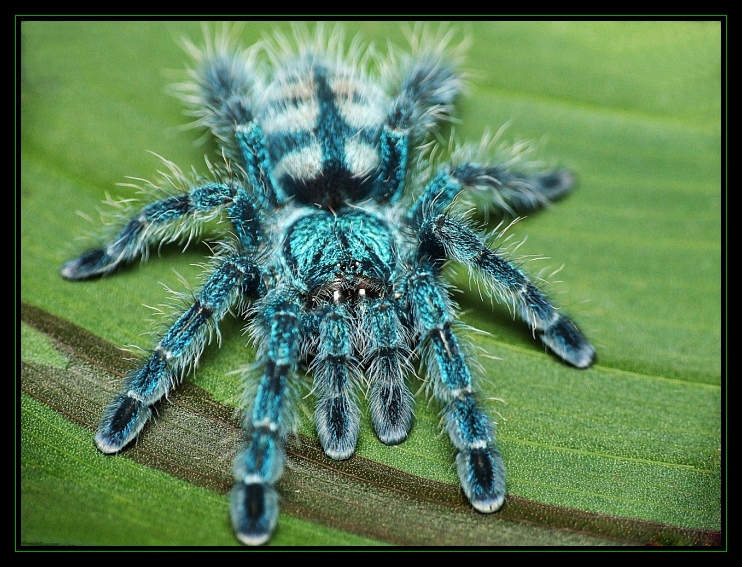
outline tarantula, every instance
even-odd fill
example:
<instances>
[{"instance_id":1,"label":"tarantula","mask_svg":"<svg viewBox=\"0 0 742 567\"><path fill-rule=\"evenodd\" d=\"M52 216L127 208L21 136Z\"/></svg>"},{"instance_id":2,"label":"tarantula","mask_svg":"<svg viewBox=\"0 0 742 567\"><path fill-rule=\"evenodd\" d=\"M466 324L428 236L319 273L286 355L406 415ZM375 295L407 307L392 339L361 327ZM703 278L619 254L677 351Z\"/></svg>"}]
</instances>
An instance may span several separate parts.
<instances>
[{"instance_id":1,"label":"tarantula","mask_svg":"<svg viewBox=\"0 0 742 567\"><path fill-rule=\"evenodd\" d=\"M439 125L449 118L463 83L450 33L421 31L412 39L410 54L392 53L372 74L364 46L357 39L344 51L339 28L329 33L320 27L313 40L300 32L293 41L280 36L245 49L235 48L227 34L208 40L205 49L190 48L196 62L183 95L202 126L214 133L229 166L228 173L145 205L105 245L64 264L60 272L65 279L80 280L107 274L165 242L190 238L200 225L220 214L229 221L224 243L191 306L179 315L105 411L95 439L102 453L117 453L135 438L151 416L152 408L194 366L217 323L231 310L244 315L257 345L263 372L244 423L250 439L235 461L230 515L238 538L246 544L262 544L270 538L279 516L279 497L275 486L284 468L284 439L291 429L294 383L303 364L313 377L316 427L324 452L333 459L348 459L355 451L360 419L355 393L365 379L372 422L380 442L392 445L405 441L413 421L413 398L407 381L415 355L421 357L442 411L442 421L457 452L456 462L462 489L476 511L496 512L505 501L505 474L491 419L476 400L470 369L455 331L456 308L441 274L446 261L454 260L475 271L487 291L510 306L557 356L578 369L592 365L596 352L577 327L503 254L489 247L454 207L469 197L487 209L508 213L538 208L569 192L574 177L566 170L538 171L522 160L481 158L476 151L457 150L449 163L429 167L427 176L412 165L420 156L431 161L426 149Z\"/></svg>"}]
</instances>

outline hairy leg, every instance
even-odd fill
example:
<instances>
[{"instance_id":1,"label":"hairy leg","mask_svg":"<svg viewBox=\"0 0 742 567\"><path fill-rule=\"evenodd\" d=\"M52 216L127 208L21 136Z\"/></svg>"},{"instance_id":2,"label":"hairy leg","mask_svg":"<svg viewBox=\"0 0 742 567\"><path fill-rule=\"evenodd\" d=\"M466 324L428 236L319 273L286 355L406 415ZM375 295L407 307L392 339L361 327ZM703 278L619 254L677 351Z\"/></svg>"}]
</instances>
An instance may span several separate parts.
<instances>
[{"instance_id":1,"label":"hairy leg","mask_svg":"<svg viewBox=\"0 0 742 567\"><path fill-rule=\"evenodd\" d=\"M246 250L252 250L259 240L259 228L257 214L249 197L241 187L212 183L191 190L190 192L156 201L145 206L132 218L111 241L101 248L88 251L79 257L64 264L60 274L68 280L81 280L109 273L121 265L147 255L150 246L181 240L190 240L194 233L198 233L198 224L212 218L218 209L225 207L229 218L232 222L241 246Z\"/></svg>"},{"instance_id":2,"label":"hairy leg","mask_svg":"<svg viewBox=\"0 0 742 567\"><path fill-rule=\"evenodd\" d=\"M462 223L447 215L441 214L423 221L419 237L421 254L425 256L452 258L470 267L478 269L485 277L485 282L498 298L515 309L520 316L540 337L543 342L564 361L578 368L587 368L593 364L596 357L595 350L573 321L558 311L545 294L532 283L523 272L498 253L489 249L475 232Z\"/></svg>"},{"instance_id":3,"label":"hairy leg","mask_svg":"<svg viewBox=\"0 0 742 567\"><path fill-rule=\"evenodd\" d=\"M471 374L458 340L453 330L453 310L444 287L440 283L433 270L422 266L416 270L409 280L408 296L416 327L426 348L426 366L434 378L434 395L442 404L445 427L453 444L458 452L456 459L459 478L464 492L474 508L481 512L488 513L498 510L505 501L505 472L501 457L495 443L493 424L486 412L480 408L475 398Z\"/></svg>"},{"instance_id":4,"label":"hairy leg","mask_svg":"<svg viewBox=\"0 0 742 567\"><path fill-rule=\"evenodd\" d=\"M352 331L350 325L350 317L345 306L341 304L331 304L318 314L318 338L317 353L310 367L314 380L314 392L317 399L315 418L319 437L326 454L333 459L345 459L350 457L355 450L359 430L360 416L354 396L358 370L353 352Z\"/></svg>"},{"instance_id":5,"label":"hairy leg","mask_svg":"<svg viewBox=\"0 0 742 567\"><path fill-rule=\"evenodd\" d=\"M284 440L289 426L287 417L290 410L290 380L296 371L302 338L302 318L300 306L285 293L275 290L261 303L258 326L264 339L260 347L263 372L252 408L245 421L245 425L251 436L247 446L235 459L234 468L235 485L231 494L231 518L237 537L246 545L259 545L268 540L276 525L279 513L279 501L277 492L274 486L283 472L284 460Z\"/></svg>"},{"instance_id":6,"label":"hairy leg","mask_svg":"<svg viewBox=\"0 0 742 567\"><path fill-rule=\"evenodd\" d=\"M136 371L128 377L122 392L116 395L105 411L96 435L97 446L103 453L113 453L119 451L136 437L151 415L151 407L164 396L180 378L184 370L198 360L210 331L243 294L255 297L260 293L261 275L256 265L249 259L243 256L233 256L221 262L201 289L193 305L181 315L163 336L146 362Z\"/></svg>"}]
</instances>

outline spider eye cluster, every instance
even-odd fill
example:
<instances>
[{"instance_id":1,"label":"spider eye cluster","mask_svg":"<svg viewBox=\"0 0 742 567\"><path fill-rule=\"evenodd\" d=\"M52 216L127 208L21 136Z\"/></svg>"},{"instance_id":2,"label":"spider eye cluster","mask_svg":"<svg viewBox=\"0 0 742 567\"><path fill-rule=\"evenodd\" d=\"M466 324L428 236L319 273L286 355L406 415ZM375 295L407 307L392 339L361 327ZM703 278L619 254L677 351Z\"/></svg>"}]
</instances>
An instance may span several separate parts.
<instances>
[{"instance_id":1,"label":"spider eye cluster","mask_svg":"<svg viewBox=\"0 0 742 567\"><path fill-rule=\"evenodd\" d=\"M351 279L338 279L313 291L310 295L311 299L311 303L315 306L330 304L346 304L355 305L362 301L379 298L382 294L383 290L382 284L366 278L355 278Z\"/></svg>"}]
</instances>

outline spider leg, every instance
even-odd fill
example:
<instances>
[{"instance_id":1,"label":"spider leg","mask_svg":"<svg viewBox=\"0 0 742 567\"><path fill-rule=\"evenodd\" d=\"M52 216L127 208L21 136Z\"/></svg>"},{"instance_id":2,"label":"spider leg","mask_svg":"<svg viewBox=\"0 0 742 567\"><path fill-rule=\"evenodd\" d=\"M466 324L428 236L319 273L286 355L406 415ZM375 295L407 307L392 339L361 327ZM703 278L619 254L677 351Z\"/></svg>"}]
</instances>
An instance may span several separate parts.
<instances>
[{"instance_id":1,"label":"spider leg","mask_svg":"<svg viewBox=\"0 0 742 567\"><path fill-rule=\"evenodd\" d=\"M256 195L261 203L270 206L275 206L279 199L276 189L277 185L273 178L273 166L268 152L266 139L263 130L251 118L250 120L235 127L235 138L245 163L247 175Z\"/></svg>"},{"instance_id":2,"label":"spider leg","mask_svg":"<svg viewBox=\"0 0 742 567\"><path fill-rule=\"evenodd\" d=\"M151 415L151 406L163 397L177 381L185 368L194 363L199 358L211 328L221 319L242 294L256 297L262 288L262 278L258 267L245 256L233 256L224 260L205 283L192 306L182 314L162 337L148 360L135 372L128 377L122 391L115 396L105 411L96 435L97 446L103 453L113 453L120 450L135 438Z\"/></svg>"},{"instance_id":3,"label":"spider leg","mask_svg":"<svg viewBox=\"0 0 742 567\"><path fill-rule=\"evenodd\" d=\"M407 131L395 129L389 125L385 125L381 134L380 143L380 165L378 181L377 198L381 201L396 201L403 193L407 173L409 146L409 135Z\"/></svg>"},{"instance_id":4,"label":"spider leg","mask_svg":"<svg viewBox=\"0 0 742 567\"><path fill-rule=\"evenodd\" d=\"M561 314L543 293L515 266L496 252L488 248L475 232L462 223L444 213L425 220L422 224L419 235L421 256L441 260L448 257L481 271L487 278L486 282L499 297L513 306L522 319L527 322L549 348L567 363L579 368L586 368L593 364L596 357L595 350L572 320Z\"/></svg>"},{"instance_id":5,"label":"spider leg","mask_svg":"<svg viewBox=\"0 0 742 567\"><path fill-rule=\"evenodd\" d=\"M208 128L221 141L231 157L242 160L256 203L273 205L277 203L276 187L271 173L273 168L268 151L264 133L255 121L251 92L255 89L255 80L260 74L255 67L254 49L241 50L234 45L229 33L225 32L208 41L204 50L189 44L189 49L196 65L191 74L194 81L181 86L181 97L191 109L191 113L198 118L195 125Z\"/></svg>"},{"instance_id":6,"label":"spider leg","mask_svg":"<svg viewBox=\"0 0 742 567\"><path fill-rule=\"evenodd\" d=\"M453 310L446 291L441 284L434 270L422 265L411 276L408 283L408 298L415 326L425 344L429 346L427 368L435 375L434 394L442 403L445 427L453 444L458 451L456 459L459 478L464 492L476 510L485 513L495 512L503 505L505 497L505 471L500 454L495 444L493 424L486 412L479 407L474 397L471 374L453 329Z\"/></svg>"},{"instance_id":7,"label":"spider leg","mask_svg":"<svg viewBox=\"0 0 742 567\"><path fill-rule=\"evenodd\" d=\"M63 265L60 275L69 280L81 280L109 273L120 265L146 255L151 245L188 238L195 230L192 222L209 217L218 207L225 207L241 245L248 250L253 249L260 237L255 207L244 189L219 183L211 183L193 189L188 193L159 200L144 206L124 227L114 239L101 248L89 251Z\"/></svg>"},{"instance_id":8,"label":"spider leg","mask_svg":"<svg viewBox=\"0 0 742 567\"><path fill-rule=\"evenodd\" d=\"M318 314L318 351L310 367L314 380L314 389L317 400L315 417L318 435L325 452L331 458L340 460L349 458L355 450L359 431L360 415L354 396L357 369L353 354L352 332L350 326L350 317L345 306L339 302L326 307L326 312Z\"/></svg>"},{"instance_id":9,"label":"spider leg","mask_svg":"<svg viewBox=\"0 0 742 567\"><path fill-rule=\"evenodd\" d=\"M368 301L364 306L361 332L368 338L364 350L364 359L367 377L371 385L370 398L370 407L372 422L378 437L384 444L391 445L398 444L405 440L411 428L413 416L413 397L405 380L410 352L407 342L408 338L398 312L398 306L388 298L379 298Z\"/></svg>"},{"instance_id":10,"label":"spider leg","mask_svg":"<svg viewBox=\"0 0 742 567\"><path fill-rule=\"evenodd\" d=\"M414 226L420 226L424 218L443 212L461 192L465 191L486 202L486 207L514 214L542 207L566 194L573 187L575 179L571 172L564 170L557 170L534 174L527 174L516 171L506 166L485 166L473 163L463 163L445 168L435 175L407 213L407 222Z\"/></svg>"},{"instance_id":11,"label":"spider leg","mask_svg":"<svg viewBox=\"0 0 742 567\"><path fill-rule=\"evenodd\" d=\"M408 67L398 93L393 100L380 137L380 149L381 159L377 198L382 201L396 202L403 195L407 173L410 144L417 144L444 119L451 113L453 102L463 87L461 77L452 65L441 61L441 57L429 55L420 57L408 63Z\"/></svg>"},{"instance_id":12,"label":"spider leg","mask_svg":"<svg viewBox=\"0 0 742 567\"><path fill-rule=\"evenodd\" d=\"M261 348L264 370L252 408L246 420L246 427L252 434L247 447L235 458L234 473L236 483L231 495L231 517L236 534L241 541L249 545L258 545L267 541L275 527L279 513L278 495L274 485L282 474L285 457L283 442L287 430L288 394L288 383L297 366L302 338L302 317L300 305L275 290L266 299L263 309L261 332L265 338Z\"/></svg>"}]
</instances>

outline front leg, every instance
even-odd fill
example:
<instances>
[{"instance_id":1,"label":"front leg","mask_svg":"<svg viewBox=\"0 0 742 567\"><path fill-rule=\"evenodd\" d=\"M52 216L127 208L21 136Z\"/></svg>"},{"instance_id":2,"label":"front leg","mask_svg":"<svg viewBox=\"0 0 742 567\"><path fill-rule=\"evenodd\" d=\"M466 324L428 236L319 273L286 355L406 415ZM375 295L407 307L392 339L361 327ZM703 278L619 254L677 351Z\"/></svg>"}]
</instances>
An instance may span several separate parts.
<instances>
[{"instance_id":1,"label":"front leg","mask_svg":"<svg viewBox=\"0 0 742 567\"><path fill-rule=\"evenodd\" d=\"M287 421L291 409L290 400L290 381L295 374L299 360L302 337L302 316L300 304L292 300L285 289L278 288L273 290L257 308L255 332L261 339L260 349L263 372L252 408L245 421L245 426L251 435L248 445L236 458L234 464L235 485L231 494L231 518L237 537L244 543L250 545L260 545L269 539L277 523L279 512L279 497L274 485L281 477L285 461L284 438L290 425Z\"/></svg>"},{"instance_id":2,"label":"front leg","mask_svg":"<svg viewBox=\"0 0 742 567\"><path fill-rule=\"evenodd\" d=\"M426 363L428 370L434 374L434 394L442 403L445 426L452 442L458 451L456 459L459 478L464 492L475 509L484 513L494 512L501 508L505 499L505 471L499 451L495 444L494 427L487 413L478 406L473 389L471 374L458 340L453 331L453 310L446 291L433 270L423 265L410 278L408 286L408 299L415 326L424 344L429 346Z\"/></svg>"},{"instance_id":3,"label":"front leg","mask_svg":"<svg viewBox=\"0 0 742 567\"><path fill-rule=\"evenodd\" d=\"M369 402L372 422L378 437L384 444L393 445L401 443L407 438L413 422L413 398L405 378L411 371L410 359L409 338L402 321L397 302L390 297L372 299L362 303L360 328L366 340L363 344L364 365L370 386Z\"/></svg>"}]
</instances>

